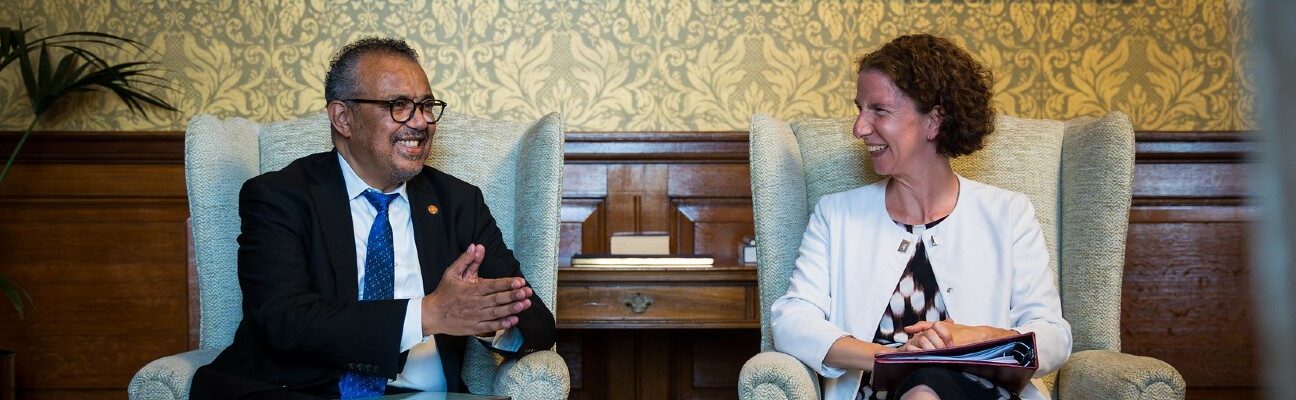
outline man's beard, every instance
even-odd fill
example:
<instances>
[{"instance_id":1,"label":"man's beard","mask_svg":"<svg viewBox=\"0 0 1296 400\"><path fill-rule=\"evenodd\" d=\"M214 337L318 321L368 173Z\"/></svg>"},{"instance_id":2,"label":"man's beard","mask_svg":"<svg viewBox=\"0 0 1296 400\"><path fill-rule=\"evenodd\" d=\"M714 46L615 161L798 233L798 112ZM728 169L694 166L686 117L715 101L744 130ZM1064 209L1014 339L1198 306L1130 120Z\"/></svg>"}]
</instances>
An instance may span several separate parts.
<instances>
[{"instance_id":1,"label":"man's beard","mask_svg":"<svg viewBox=\"0 0 1296 400\"><path fill-rule=\"evenodd\" d=\"M420 168L414 169L408 171L397 168L393 169L391 174L392 182L404 183L408 181L419 174L422 169L420 165Z\"/></svg>"},{"instance_id":2,"label":"man's beard","mask_svg":"<svg viewBox=\"0 0 1296 400\"><path fill-rule=\"evenodd\" d=\"M391 177L393 181L402 183L406 182L419 174L426 163L426 159L430 151L430 142L431 138L426 130L421 131L405 127L401 133L397 135L395 141L418 138L423 142L424 150L420 153L424 154L422 158L404 158L408 161L414 161L418 162L418 167L407 170L403 170L399 167L392 169Z\"/></svg>"}]
</instances>

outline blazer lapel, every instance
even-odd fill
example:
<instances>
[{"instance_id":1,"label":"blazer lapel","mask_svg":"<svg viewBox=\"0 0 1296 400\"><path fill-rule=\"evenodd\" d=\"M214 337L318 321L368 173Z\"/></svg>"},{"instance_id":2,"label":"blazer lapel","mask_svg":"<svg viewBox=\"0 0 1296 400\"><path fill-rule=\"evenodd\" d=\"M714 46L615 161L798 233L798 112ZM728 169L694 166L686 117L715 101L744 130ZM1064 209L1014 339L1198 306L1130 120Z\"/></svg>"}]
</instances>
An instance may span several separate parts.
<instances>
[{"instance_id":1,"label":"blazer lapel","mask_svg":"<svg viewBox=\"0 0 1296 400\"><path fill-rule=\"evenodd\" d=\"M426 175L418 174L406 184L411 208L410 214L414 229L414 238L419 260L425 294L430 293L438 286L445 268L459 255L450 253L450 249L454 247L448 241L443 205Z\"/></svg>"},{"instance_id":2,"label":"blazer lapel","mask_svg":"<svg viewBox=\"0 0 1296 400\"><path fill-rule=\"evenodd\" d=\"M414 229L414 238L419 260L425 295L432 292L439 284L445 269L457 258L459 254L450 254L457 246L450 242L447 233L444 206L426 174L421 173L407 182L407 192L410 202L410 214ZM464 389L459 386L466 338L443 335L434 335L435 340L446 378L447 390L454 393Z\"/></svg>"},{"instance_id":3,"label":"blazer lapel","mask_svg":"<svg viewBox=\"0 0 1296 400\"><path fill-rule=\"evenodd\" d=\"M311 196L316 209L316 215L335 276L337 295L339 299L358 299L357 271L355 245L353 238L354 231L349 204L336 150L334 150L312 167L305 169L312 175Z\"/></svg>"}]
</instances>

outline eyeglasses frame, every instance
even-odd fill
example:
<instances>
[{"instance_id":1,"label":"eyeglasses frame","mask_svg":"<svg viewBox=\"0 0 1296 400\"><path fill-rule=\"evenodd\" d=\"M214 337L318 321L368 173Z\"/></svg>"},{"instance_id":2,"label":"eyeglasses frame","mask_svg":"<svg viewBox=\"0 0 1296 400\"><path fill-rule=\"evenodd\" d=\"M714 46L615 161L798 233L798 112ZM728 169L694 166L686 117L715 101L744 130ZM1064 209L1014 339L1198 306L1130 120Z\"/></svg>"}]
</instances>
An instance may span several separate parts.
<instances>
[{"instance_id":1,"label":"eyeglasses frame","mask_svg":"<svg viewBox=\"0 0 1296 400\"><path fill-rule=\"evenodd\" d=\"M389 115L394 122L404 124L411 120L414 116L416 108L424 113L424 119L430 124L435 124L441 119L448 105L445 101L433 98L417 102L404 97L391 100L362 99L360 98L340 99L336 101L382 105L388 109ZM401 101L407 101L411 102L411 106L417 105L417 107L411 107L410 111L403 119L397 118L395 108L396 104ZM440 110L431 121L427 121L427 116L432 114L428 111L428 107L436 107L439 106Z\"/></svg>"}]
</instances>

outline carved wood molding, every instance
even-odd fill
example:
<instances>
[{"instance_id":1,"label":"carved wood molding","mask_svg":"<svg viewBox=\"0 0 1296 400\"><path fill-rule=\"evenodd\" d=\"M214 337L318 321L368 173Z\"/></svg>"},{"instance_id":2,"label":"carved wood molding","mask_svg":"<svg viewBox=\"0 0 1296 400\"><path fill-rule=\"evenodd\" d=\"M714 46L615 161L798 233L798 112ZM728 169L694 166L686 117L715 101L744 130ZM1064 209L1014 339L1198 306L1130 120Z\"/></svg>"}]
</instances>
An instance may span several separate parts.
<instances>
[{"instance_id":1,"label":"carved wood molding","mask_svg":"<svg viewBox=\"0 0 1296 400\"><path fill-rule=\"evenodd\" d=\"M746 162L749 153L748 132L570 132L566 134L565 153L568 162L667 162Z\"/></svg>"},{"instance_id":2,"label":"carved wood molding","mask_svg":"<svg viewBox=\"0 0 1296 400\"><path fill-rule=\"evenodd\" d=\"M672 250L678 254L708 254L715 258L716 265L739 265L739 244L744 236L754 235L753 226L752 204L750 198L671 198L671 211L670 233L672 240Z\"/></svg>"},{"instance_id":3,"label":"carved wood molding","mask_svg":"<svg viewBox=\"0 0 1296 400\"><path fill-rule=\"evenodd\" d=\"M605 198L595 198L563 197L560 211L560 223L559 266L570 266L572 255L582 252L591 253L599 253L606 252L607 246L607 238L606 225L607 211Z\"/></svg>"},{"instance_id":4,"label":"carved wood molding","mask_svg":"<svg viewBox=\"0 0 1296 400\"><path fill-rule=\"evenodd\" d=\"M1163 132L1153 131L1136 132L1136 162L1172 162L1176 161L1193 162L1236 162L1243 161L1253 152L1256 145L1254 132L1242 131Z\"/></svg>"},{"instance_id":5,"label":"carved wood molding","mask_svg":"<svg viewBox=\"0 0 1296 400\"><path fill-rule=\"evenodd\" d=\"M125 132L104 132L38 131L30 134L16 162L27 163L97 164L182 164L184 159L184 132L176 131L148 132L129 131ZM0 131L0 153L7 158L23 132Z\"/></svg>"}]
</instances>

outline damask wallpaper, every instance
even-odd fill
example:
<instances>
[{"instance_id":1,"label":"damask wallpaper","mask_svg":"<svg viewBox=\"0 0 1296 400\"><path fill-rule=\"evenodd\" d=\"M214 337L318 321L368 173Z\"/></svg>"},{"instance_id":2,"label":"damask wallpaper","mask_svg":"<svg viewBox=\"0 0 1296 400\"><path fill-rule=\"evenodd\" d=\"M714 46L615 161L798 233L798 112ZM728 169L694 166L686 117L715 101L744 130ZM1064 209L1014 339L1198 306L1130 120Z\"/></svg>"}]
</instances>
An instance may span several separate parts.
<instances>
[{"instance_id":1,"label":"damask wallpaper","mask_svg":"<svg viewBox=\"0 0 1296 400\"><path fill-rule=\"evenodd\" d=\"M83 111L69 111L41 129L96 130L182 130L189 117L199 112L273 122L323 110L323 76L330 54L348 41L367 35L389 35L409 38L421 52L433 89L457 111L500 118L531 119L553 110L563 113L571 131L746 130L749 115L762 111L782 118L853 115L854 58L902 33L931 32L950 36L984 60L998 75L996 102L1004 113L1028 117L1066 118L1122 110L1133 117L1136 129L1185 131L1250 129L1252 109L1250 78L1244 74L1250 25L1246 0L912 1L753 1L739 0L436 1L248 0L6 0L0 10L0 26L39 25L37 35L88 29L122 35L147 43L177 90L165 96L183 111L146 120L132 114L112 96L85 96ZM0 130L19 130L31 120L16 68L0 73Z\"/></svg>"}]
</instances>

